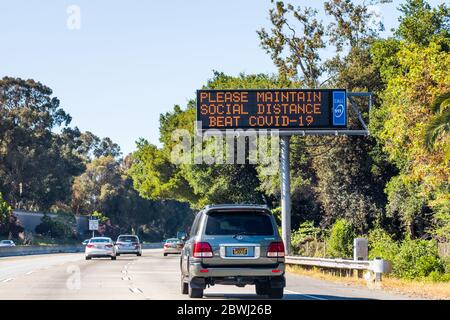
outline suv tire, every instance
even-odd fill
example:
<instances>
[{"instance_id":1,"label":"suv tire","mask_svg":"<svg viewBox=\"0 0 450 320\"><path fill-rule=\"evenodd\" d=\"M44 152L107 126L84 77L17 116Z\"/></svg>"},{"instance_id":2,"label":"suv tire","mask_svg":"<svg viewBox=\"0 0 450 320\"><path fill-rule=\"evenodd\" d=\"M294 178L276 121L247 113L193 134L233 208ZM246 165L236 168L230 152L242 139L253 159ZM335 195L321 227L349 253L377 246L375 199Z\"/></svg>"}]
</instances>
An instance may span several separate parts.
<instances>
[{"instance_id":1,"label":"suv tire","mask_svg":"<svg viewBox=\"0 0 450 320\"><path fill-rule=\"evenodd\" d=\"M188 283L184 281L184 277L182 275L181 278L181 294L188 294L189 292L189 285Z\"/></svg>"},{"instance_id":2,"label":"suv tire","mask_svg":"<svg viewBox=\"0 0 450 320\"><path fill-rule=\"evenodd\" d=\"M269 293L269 288L268 284L263 283L259 284L255 284L256 294L259 295L268 295Z\"/></svg>"},{"instance_id":3,"label":"suv tire","mask_svg":"<svg viewBox=\"0 0 450 320\"><path fill-rule=\"evenodd\" d=\"M269 298L274 299L282 299L283 297L284 292L284 288L270 288L268 294Z\"/></svg>"},{"instance_id":4,"label":"suv tire","mask_svg":"<svg viewBox=\"0 0 450 320\"><path fill-rule=\"evenodd\" d=\"M189 285L188 286L188 294L190 298L202 298L203 296L203 289L193 288Z\"/></svg>"}]
</instances>

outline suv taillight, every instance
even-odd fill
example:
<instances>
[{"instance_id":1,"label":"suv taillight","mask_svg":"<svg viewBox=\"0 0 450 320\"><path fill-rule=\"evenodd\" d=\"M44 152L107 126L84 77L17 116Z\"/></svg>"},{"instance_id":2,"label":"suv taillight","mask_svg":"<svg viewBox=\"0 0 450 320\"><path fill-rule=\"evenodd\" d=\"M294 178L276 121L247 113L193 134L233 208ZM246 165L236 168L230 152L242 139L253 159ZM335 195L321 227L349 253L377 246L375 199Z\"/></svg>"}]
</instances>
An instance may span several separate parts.
<instances>
[{"instance_id":1,"label":"suv taillight","mask_svg":"<svg viewBox=\"0 0 450 320\"><path fill-rule=\"evenodd\" d=\"M195 242L193 250L193 256L197 258L208 258L213 257L213 254L211 246L208 242Z\"/></svg>"},{"instance_id":2,"label":"suv taillight","mask_svg":"<svg viewBox=\"0 0 450 320\"><path fill-rule=\"evenodd\" d=\"M272 242L268 247L267 253L267 257L277 258L278 257L284 257L285 255L285 250L284 245L282 241L278 241L280 242Z\"/></svg>"}]
</instances>

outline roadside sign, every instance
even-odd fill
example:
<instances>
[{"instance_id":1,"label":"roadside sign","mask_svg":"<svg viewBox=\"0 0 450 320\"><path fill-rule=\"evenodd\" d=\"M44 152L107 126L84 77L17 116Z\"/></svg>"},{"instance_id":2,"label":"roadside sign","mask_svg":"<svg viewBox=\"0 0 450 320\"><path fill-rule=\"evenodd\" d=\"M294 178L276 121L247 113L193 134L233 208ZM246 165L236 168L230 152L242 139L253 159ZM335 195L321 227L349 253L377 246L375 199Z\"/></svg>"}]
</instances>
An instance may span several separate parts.
<instances>
[{"instance_id":1,"label":"roadside sign","mask_svg":"<svg viewBox=\"0 0 450 320\"><path fill-rule=\"evenodd\" d=\"M94 231L94 230L98 230L99 226L99 220L97 219L93 219L92 216L89 220L89 230Z\"/></svg>"},{"instance_id":2,"label":"roadside sign","mask_svg":"<svg viewBox=\"0 0 450 320\"><path fill-rule=\"evenodd\" d=\"M347 129L347 118L346 89L273 89L269 90L263 89L253 89L251 90L197 90L197 121L201 122L202 130L213 129L223 130L230 129L285 129L290 130L335 129Z\"/></svg>"}]
</instances>

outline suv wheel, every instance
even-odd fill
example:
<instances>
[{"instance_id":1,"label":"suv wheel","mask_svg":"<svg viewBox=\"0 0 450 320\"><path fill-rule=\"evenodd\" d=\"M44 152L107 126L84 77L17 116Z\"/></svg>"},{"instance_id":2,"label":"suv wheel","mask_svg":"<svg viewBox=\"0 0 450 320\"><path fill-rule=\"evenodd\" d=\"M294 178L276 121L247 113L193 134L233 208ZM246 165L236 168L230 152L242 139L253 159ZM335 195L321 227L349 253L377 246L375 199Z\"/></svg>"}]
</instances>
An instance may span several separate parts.
<instances>
[{"instance_id":1,"label":"suv wheel","mask_svg":"<svg viewBox=\"0 0 450 320\"><path fill-rule=\"evenodd\" d=\"M193 288L189 285L188 286L188 293L190 298L202 298L203 296L203 289Z\"/></svg>"},{"instance_id":2,"label":"suv wheel","mask_svg":"<svg viewBox=\"0 0 450 320\"><path fill-rule=\"evenodd\" d=\"M269 297L269 298L274 299L281 299L283 298L283 294L284 288L270 288L268 293Z\"/></svg>"},{"instance_id":3,"label":"suv wheel","mask_svg":"<svg viewBox=\"0 0 450 320\"><path fill-rule=\"evenodd\" d=\"M264 283L260 284L256 283L258 284L255 284L256 294L259 295L268 295L269 293L269 287L268 285Z\"/></svg>"},{"instance_id":4,"label":"suv wheel","mask_svg":"<svg viewBox=\"0 0 450 320\"><path fill-rule=\"evenodd\" d=\"M181 294L188 294L189 292L189 285L188 283L184 281L184 277L182 275L181 278Z\"/></svg>"}]
</instances>

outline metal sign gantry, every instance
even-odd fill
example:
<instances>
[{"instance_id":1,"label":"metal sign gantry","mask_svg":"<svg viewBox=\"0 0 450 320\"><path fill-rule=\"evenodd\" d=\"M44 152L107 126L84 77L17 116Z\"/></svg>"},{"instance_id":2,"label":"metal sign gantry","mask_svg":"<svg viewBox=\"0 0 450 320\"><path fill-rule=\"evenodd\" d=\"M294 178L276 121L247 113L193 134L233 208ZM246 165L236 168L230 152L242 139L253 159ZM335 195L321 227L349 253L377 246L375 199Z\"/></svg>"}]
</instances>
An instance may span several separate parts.
<instances>
[{"instance_id":1,"label":"metal sign gantry","mask_svg":"<svg viewBox=\"0 0 450 320\"><path fill-rule=\"evenodd\" d=\"M288 256L291 252L291 216L290 163L290 137L294 135L306 136L307 135L330 135L334 136L345 135L368 136L369 132L368 128L354 99L354 97L364 97L368 98L368 108L370 113L372 105L372 92L347 92L347 98L360 123L363 128L362 130L353 130L349 129L343 130L284 130L279 132L281 139L280 141L281 153L280 157L281 161L281 206L282 212L281 216L282 224L282 238L285 245L286 253Z\"/></svg>"}]
</instances>

